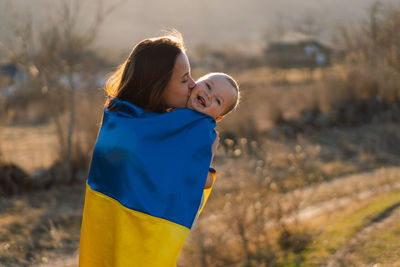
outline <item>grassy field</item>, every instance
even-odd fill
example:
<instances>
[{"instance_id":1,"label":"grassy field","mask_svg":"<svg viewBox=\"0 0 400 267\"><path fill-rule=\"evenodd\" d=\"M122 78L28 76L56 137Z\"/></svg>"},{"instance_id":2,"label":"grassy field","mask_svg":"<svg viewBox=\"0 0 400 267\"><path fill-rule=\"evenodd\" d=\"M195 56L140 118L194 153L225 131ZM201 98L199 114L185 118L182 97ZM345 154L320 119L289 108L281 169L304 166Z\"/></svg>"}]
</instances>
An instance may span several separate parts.
<instances>
[{"instance_id":1,"label":"grassy field","mask_svg":"<svg viewBox=\"0 0 400 267\"><path fill-rule=\"evenodd\" d=\"M400 179L400 170L394 167L400 164L400 127L397 121L378 119L353 124L339 123L333 127L314 125L314 121L304 121L304 111L318 106L318 116L329 115L334 104L322 101L321 97L329 91L322 81L329 75L340 75L340 69L334 68L316 72L313 80L306 80L307 73L298 69L276 74L267 68L250 69L237 74L243 89L243 100L238 111L228 116L218 127L221 133L221 145L214 162L219 175L214 191L206 208L185 245L177 266L360 266L378 263L384 266L396 266L400 259L397 253L399 245L396 239L400 237L398 216L400 199L399 185ZM64 266L63 261L76 262L83 201L83 179L77 185L57 185L47 191L25 193L6 198L0 195L0 266ZM39 125L2 127L0 133L1 161L16 164L31 174L39 169L51 167L59 158L59 147L55 127L49 123ZM82 112L77 121L78 129L92 137L76 144L83 144L84 157L90 157L89 151L98 127L98 120L103 98L101 94L95 108L88 98L78 104Z\"/></svg>"},{"instance_id":2,"label":"grassy field","mask_svg":"<svg viewBox=\"0 0 400 267\"><path fill-rule=\"evenodd\" d=\"M339 178L341 187L352 185L357 181L362 183L374 180L381 180L381 188L372 195L361 197L355 197L349 192L340 198L336 198L336 184L330 183L302 190L304 201L315 195L325 195L325 198L319 198L303 205L298 213L308 208L311 203L315 205L329 201L334 201L334 205L322 205L320 211L297 222L290 221L287 225L289 229L303 230L312 236L312 242L299 252L288 251L284 252L274 244L271 248L276 256L274 266L323 266L331 262L335 266L342 266L339 262L347 262L346 266L358 266L379 263L383 266L397 266L399 260L398 253L400 246L398 241L400 222L400 192L384 186L400 182L400 171L397 167L391 169ZM27 194L6 199L0 198L0 266L75 266L70 264L76 261L79 238L84 189L83 185L57 187L47 191ZM205 245L209 242L216 244L224 240L228 242L221 248L213 247L218 251L241 251L241 241L236 239L237 235L233 230L236 226L236 220L230 220L231 216L226 207L230 198L221 192L220 183L225 183L229 179L221 177L217 184L211 200L194 231L190 236L179 262L179 266L200 266L199 244ZM269 227L265 228L271 240L278 238L279 228L270 223L271 217L265 221ZM210 251L204 256L209 266L216 266L212 262L220 263L221 259ZM243 266L243 261L234 261L224 266ZM269 266L264 264L252 262L253 266ZM203 235L205 243L201 243L198 235ZM279 199L287 202L289 197ZM342 202L343 198L348 198L348 202ZM369 188L360 188L361 192ZM248 210L253 207L249 203ZM257 234L263 235L262 231Z\"/></svg>"},{"instance_id":3,"label":"grassy field","mask_svg":"<svg viewBox=\"0 0 400 267\"><path fill-rule=\"evenodd\" d=\"M345 246L347 242L364 228L368 227L372 224L375 224L385 219L385 212L393 208L397 208L400 203L400 191L395 191L390 193L377 196L348 205L339 211L332 211L323 218L314 218L308 225L315 229L322 229L314 234L315 238L311 244L298 257L302 257L302 264L305 266L320 266L327 262L332 255L337 252L340 247ZM358 248L361 257L359 264L371 264L371 263L392 261L394 257L386 258L385 254L376 255L377 246L370 246L362 242L358 242L357 245L364 245L364 248ZM387 234L385 241L377 240L374 242L386 244L395 251L400 248L400 244L395 245L398 236L394 235L390 239L387 235L395 229L400 226L400 222L394 224L391 229L387 229L387 233L376 233L376 237ZM371 259L375 259L375 262L365 259L367 262L362 262L363 257L361 255L365 254L370 250L375 251L375 255L371 255Z\"/></svg>"}]
</instances>

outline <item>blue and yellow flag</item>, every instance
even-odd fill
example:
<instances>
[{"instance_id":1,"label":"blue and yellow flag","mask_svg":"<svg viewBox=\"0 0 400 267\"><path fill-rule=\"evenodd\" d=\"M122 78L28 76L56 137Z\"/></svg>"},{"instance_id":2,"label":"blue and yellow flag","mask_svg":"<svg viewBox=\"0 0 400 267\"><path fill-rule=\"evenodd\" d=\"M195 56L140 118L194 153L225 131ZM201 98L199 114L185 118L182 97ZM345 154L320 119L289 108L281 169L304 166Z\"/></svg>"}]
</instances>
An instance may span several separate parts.
<instances>
[{"instance_id":1,"label":"blue and yellow flag","mask_svg":"<svg viewBox=\"0 0 400 267\"><path fill-rule=\"evenodd\" d=\"M179 109L166 113L154 113L148 112L128 102L114 99L114 111L105 110L102 124L93 153L87 184L82 224L79 261L81 267L120 266L175 266L183 244L190 231L198 214L210 192L204 188L212 155L212 144L216 137L214 119L208 116L189 109Z\"/></svg>"}]
</instances>

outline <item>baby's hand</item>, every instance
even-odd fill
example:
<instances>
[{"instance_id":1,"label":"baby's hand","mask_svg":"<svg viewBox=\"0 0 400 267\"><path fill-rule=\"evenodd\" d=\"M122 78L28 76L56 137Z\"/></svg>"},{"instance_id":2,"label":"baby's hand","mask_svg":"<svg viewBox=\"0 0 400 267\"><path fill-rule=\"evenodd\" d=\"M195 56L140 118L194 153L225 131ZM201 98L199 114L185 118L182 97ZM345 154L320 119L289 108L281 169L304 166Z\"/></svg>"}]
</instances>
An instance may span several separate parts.
<instances>
[{"instance_id":1,"label":"baby's hand","mask_svg":"<svg viewBox=\"0 0 400 267\"><path fill-rule=\"evenodd\" d=\"M207 189L211 187L213 183L213 176L209 170L208 174L204 189Z\"/></svg>"}]
</instances>

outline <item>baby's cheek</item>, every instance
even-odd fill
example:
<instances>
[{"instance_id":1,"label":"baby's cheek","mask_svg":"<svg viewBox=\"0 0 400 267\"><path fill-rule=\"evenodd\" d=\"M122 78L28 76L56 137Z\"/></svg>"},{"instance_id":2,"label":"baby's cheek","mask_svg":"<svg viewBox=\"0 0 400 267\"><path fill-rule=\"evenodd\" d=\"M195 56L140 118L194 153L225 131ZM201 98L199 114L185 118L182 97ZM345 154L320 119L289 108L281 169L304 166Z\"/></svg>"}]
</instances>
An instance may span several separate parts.
<instances>
[{"instance_id":1,"label":"baby's cheek","mask_svg":"<svg viewBox=\"0 0 400 267\"><path fill-rule=\"evenodd\" d=\"M196 110L196 111L204 113L204 111L200 110L199 107L195 106L190 107L194 110Z\"/></svg>"}]
</instances>

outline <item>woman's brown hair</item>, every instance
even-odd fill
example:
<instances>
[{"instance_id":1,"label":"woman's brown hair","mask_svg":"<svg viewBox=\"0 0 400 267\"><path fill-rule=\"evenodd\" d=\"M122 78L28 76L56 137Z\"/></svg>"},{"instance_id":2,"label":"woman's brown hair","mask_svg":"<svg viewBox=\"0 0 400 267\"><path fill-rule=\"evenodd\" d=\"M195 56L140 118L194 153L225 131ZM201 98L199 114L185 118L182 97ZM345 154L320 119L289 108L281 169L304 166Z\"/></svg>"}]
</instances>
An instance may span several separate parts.
<instances>
[{"instance_id":1,"label":"woman's brown hair","mask_svg":"<svg viewBox=\"0 0 400 267\"><path fill-rule=\"evenodd\" d=\"M106 108L111 108L113 103L112 99L117 98L120 100L128 101L135 105L147 110L154 112L164 112L169 108L164 105L161 100L162 95L171 78L175 64L176 59L181 53L185 52L183 41L179 33L175 33L175 36L170 36L146 39L138 43L132 50L129 56L124 62L112 75L107 81L105 89L109 97L106 103Z\"/></svg>"}]
</instances>

